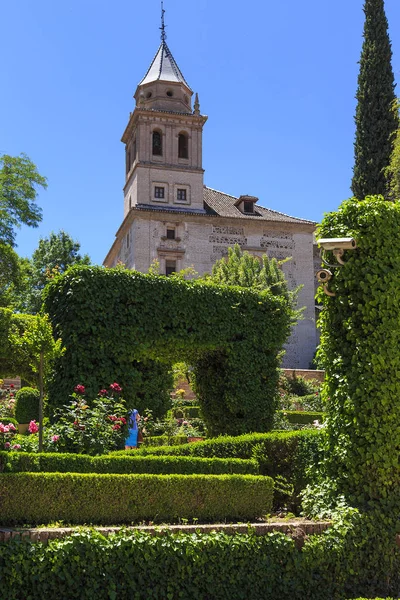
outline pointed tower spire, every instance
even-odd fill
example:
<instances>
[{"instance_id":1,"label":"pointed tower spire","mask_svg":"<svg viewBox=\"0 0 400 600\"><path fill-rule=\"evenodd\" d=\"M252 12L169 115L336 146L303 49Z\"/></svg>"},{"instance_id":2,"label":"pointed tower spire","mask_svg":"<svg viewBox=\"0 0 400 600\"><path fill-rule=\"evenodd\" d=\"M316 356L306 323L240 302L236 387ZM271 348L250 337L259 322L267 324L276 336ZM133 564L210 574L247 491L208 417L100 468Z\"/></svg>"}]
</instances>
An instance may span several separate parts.
<instances>
[{"instance_id":1,"label":"pointed tower spire","mask_svg":"<svg viewBox=\"0 0 400 600\"><path fill-rule=\"evenodd\" d=\"M200 106L198 93L196 92L194 105L194 109L193 114L196 115L200 115Z\"/></svg>"},{"instance_id":2,"label":"pointed tower spire","mask_svg":"<svg viewBox=\"0 0 400 600\"><path fill-rule=\"evenodd\" d=\"M161 42L164 43L166 42L166 37L167 37L165 29L165 25L164 18L165 11L163 7L163 0L161 0L161 28L160 26L161 34Z\"/></svg>"}]
</instances>

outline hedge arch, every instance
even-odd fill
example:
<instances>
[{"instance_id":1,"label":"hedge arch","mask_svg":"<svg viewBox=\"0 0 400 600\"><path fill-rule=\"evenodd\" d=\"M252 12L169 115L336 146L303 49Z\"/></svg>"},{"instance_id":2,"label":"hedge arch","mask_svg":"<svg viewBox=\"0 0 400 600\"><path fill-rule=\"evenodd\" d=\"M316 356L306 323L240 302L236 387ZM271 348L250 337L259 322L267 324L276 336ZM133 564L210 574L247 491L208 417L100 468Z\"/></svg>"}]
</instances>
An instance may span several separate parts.
<instances>
[{"instance_id":1,"label":"hedge arch","mask_svg":"<svg viewBox=\"0 0 400 600\"><path fill-rule=\"evenodd\" d=\"M276 393L280 352L290 332L291 308L287 301L266 291L259 293L251 290L218 285L202 281L191 282L145 274L120 268L106 269L99 267L73 267L50 283L45 292L45 307L66 350L57 365L55 376L50 388L50 405L57 406L64 404L75 385L80 382L86 386L89 397L114 380L122 385L127 402L141 410L148 407L161 415L168 400L168 372L173 362L185 360L193 364L198 396L210 433L238 433L269 430L276 406Z\"/></svg>"}]
</instances>

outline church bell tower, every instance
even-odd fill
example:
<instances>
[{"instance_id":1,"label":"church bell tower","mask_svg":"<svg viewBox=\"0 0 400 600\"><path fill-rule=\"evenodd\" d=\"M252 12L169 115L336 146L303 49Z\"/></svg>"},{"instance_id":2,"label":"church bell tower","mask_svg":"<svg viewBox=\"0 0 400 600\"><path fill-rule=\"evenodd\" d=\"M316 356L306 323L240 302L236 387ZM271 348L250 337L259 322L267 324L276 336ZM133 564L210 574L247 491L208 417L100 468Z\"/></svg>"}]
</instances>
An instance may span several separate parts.
<instances>
[{"instance_id":1,"label":"church bell tower","mask_svg":"<svg viewBox=\"0 0 400 600\"><path fill-rule=\"evenodd\" d=\"M136 105L122 137L126 153L126 177L124 189L124 218L132 207L163 208L170 210L189 210L193 212L204 212L203 195L202 142L202 129L208 117L201 115L198 94L192 107L193 92L181 72L166 42L164 18L164 10L162 10L161 43L153 60L146 74L139 84L134 95Z\"/></svg>"}]
</instances>

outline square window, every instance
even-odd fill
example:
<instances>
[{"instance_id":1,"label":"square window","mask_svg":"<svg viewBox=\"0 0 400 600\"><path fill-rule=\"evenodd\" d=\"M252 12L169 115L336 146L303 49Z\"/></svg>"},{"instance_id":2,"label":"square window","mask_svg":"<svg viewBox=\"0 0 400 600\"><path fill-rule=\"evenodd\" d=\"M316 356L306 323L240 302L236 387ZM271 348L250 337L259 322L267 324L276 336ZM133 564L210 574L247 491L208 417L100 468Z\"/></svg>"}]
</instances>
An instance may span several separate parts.
<instances>
[{"instance_id":1,"label":"square window","mask_svg":"<svg viewBox=\"0 0 400 600\"><path fill-rule=\"evenodd\" d=\"M166 268L165 272L166 276L169 276L176 272L176 261L174 260L166 260Z\"/></svg>"},{"instance_id":2,"label":"square window","mask_svg":"<svg viewBox=\"0 0 400 600\"><path fill-rule=\"evenodd\" d=\"M175 229L171 228L167 228L166 233L166 235L167 239L175 239Z\"/></svg>"},{"instance_id":3,"label":"square window","mask_svg":"<svg viewBox=\"0 0 400 600\"><path fill-rule=\"evenodd\" d=\"M177 200L180 201L187 201L187 190L185 189L178 188L177 191Z\"/></svg>"},{"instance_id":4,"label":"square window","mask_svg":"<svg viewBox=\"0 0 400 600\"><path fill-rule=\"evenodd\" d=\"M247 213L253 213L254 211L254 203L250 201L244 201L244 212Z\"/></svg>"},{"instance_id":5,"label":"square window","mask_svg":"<svg viewBox=\"0 0 400 600\"><path fill-rule=\"evenodd\" d=\"M160 186L155 186L154 191L154 196L155 198L164 199L165 197L165 188Z\"/></svg>"}]
</instances>

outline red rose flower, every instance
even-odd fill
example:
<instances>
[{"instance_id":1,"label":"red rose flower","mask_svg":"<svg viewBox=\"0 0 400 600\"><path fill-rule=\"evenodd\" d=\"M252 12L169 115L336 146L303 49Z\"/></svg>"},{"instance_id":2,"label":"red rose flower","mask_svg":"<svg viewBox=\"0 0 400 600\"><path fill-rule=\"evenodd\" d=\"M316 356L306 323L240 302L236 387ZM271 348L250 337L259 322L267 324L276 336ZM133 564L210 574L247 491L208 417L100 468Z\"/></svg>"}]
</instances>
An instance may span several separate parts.
<instances>
[{"instance_id":1,"label":"red rose flower","mask_svg":"<svg viewBox=\"0 0 400 600\"><path fill-rule=\"evenodd\" d=\"M106 389L103 389L99 391L99 395L102 396L106 396L108 392L107 391Z\"/></svg>"},{"instance_id":2,"label":"red rose flower","mask_svg":"<svg viewBox=\"0 0 400 600\"><path fill-rule=\"evenodd\" d=\"M85 394L85 386L80 384L79 384L75 386L74 391L79 394Z\"/></svg>"},{"instance_id":3,"label":"red rose flower","mask_svg":"<svg viewBox=\"0 0 400 600\"><path fill-rule=\"evenodd\" d=\"M118 393L122 391L122 390L121 386L117 383L115 382L109 386L111 390Z\"/></svg>"},{"instance_id":4,"label":"red rose flower","mask_svg":"<svg viewBox=\"0 0 400 600\"><path fill-rule=\"evenodd\" d=\"M112 428L113 430L117 430L121 429L121 426L117 424L115 424Z\"/></svg>"}]
</instances>

